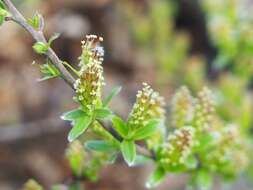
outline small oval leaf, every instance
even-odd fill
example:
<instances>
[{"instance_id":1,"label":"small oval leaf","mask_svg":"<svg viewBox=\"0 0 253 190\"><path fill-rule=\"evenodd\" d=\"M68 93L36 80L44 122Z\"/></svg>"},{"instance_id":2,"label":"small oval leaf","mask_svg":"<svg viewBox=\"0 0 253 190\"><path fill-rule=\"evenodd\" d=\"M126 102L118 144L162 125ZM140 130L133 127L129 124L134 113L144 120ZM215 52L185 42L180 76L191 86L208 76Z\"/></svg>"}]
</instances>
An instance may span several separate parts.
<instances>
[{"instance_id":1,"label":"small oval leaf","mask_svg":"<svg viewBox=\"0 0 253 190\"><path fill-rule=\"evenodd\" d=\"M83 111L80 109L76 109L63 113L63 115L61 117L62 120L71 121L79 119L79 118L87 116L87 114Z\"/></svg>"},{"instance_id":2,"label":"small oval leaf","mask_svg":"<svg viewBox=\"0 0 253 190\"><path fill-rule=\"evenodd\" d=\"M195 169L196 168L198 164L198 160L197 159L194 155L189 155L191 156L188 156L184 163L185 164L187 168L191 169Z\"/></svg>"},{"instance_id":3,"label":"small oval leaf","mask_svg":"<svg viewBox=\"0 0 253 190\"><path fill-rule=\"evenodd\" d=\"M146 187L148 188L152 188L155 187L160 184L163 179L164 179L166 175L166 171L163 168L159 167L151 174L151 175L148 179L146 183Z\"/></svg>"},{"instance_id":4,"label":"small oval leaf","mask_svg":"<svg viewBox=\"0 0 253 190\"><path fill-rule=\"evenodd\" d=\"M198 172L195 177L196 179L195 178L198 187L204 190L209 190L211 188L213 179L212 178L212 177L209 172L203 169L199 171Z\"/></svg>"},{"instance_id":5,"label":"small oval leaf","mask_svg":"<svg viewBox=\"0 0 253 190\"><path fill-rule=\"evenodd\" d=\"M121 151L124 159L130 167L133 166L136 156L136 147L134 143L134 141L132 141L124 140L121 144Z\"/></svg>"},{"instance_id":6,"label":"small oval leaf","mask_svg":"<svg viewBox=\"0 0 253 190\"><path fill-rule=\"evenodd\" d=\"M148 157L141 155L136 155L136 157L134 161L133 166L139 166L144 165L152 161L152 159Z\"/></svg>"},{"instance_id":7,"label":"small oval leaf","mask_svg":"<svg viewBox=\"0 0 253 190\"><path fill-rule=\"evenodd\" d=\"M84 133L87 128L88 128L92 121L92 118L88 116L85 116L80 118L76 120L75 119L74 125L68 135L68 140L71 142L81 135L83 133Z\"/></svg>"},{"instance_id":8,"label":"small oval leaf","mask_svg":"<svg viewBox=\"0 0 253 190\"><path fill-rule=\"evenodd\" d=\"M4 3L3 4L2 0L0 0L0 8L5 9L6 9Z\"/></svg>"},{"instance_id":9,"label":"small oval leaf","mask_svg":"<svg viewBox=\"0 0 253 190\"><path fill-rule=\"evenodd\" d=\"M114 128L122 137L126 137L128 133L128 129L126 124L120 117L116 116L115 115L112 119L112 121Z\"/></svg>"},{"instance_id":10,"label":"small oval leaf","mask_svg":"<svg viewBox=\"0 0 253 190\"><path fill-rule=\"evenodd\" d=\"M60 33L54 33L53 36L51 36L48 42L49 46L51 46L52 42L58 38L60 37Z\"/></svg>"},{"instance_id":11,"label":"small oval leaf","mask_svg":"<svg viewBox=\"0 0 253 190\"><path fill-rule=\"evenodd\" d=\"M104 119L109 117L113 115L111 114L113 114L111 110L107 108L98 108L94 110L95 117L98 119Z\"/></svg>"},{"instance_id":12,"label":"small oval leaf","mask_svg":"<svg viewBox=\"0 0 253 190\"><path fill-rule=\"evenodd\" d=\"M46 44L42 42L37 42L32 46L35 52L39 54L44 54L48 51L49 47L48 44Z\"/></svg>"},{"instance_id":13,"label":"small oval leaf","mask_svg":"<svg viewBox=\"0 0 253 190\"><path fill-rule=\"evenodd\" d=\"M111 143L107 141L101 140L89 140L91 141L87 141L85 144L85 147L91 150L102 152L109 152L114 151L118 148L116 146Z\"/></svg>"},{"instance_id":14,"label":"small oval leaf","mask_svg":"<svg viewBox=\"0 0 253 190\"><path fill-rule=\"evenodd\" d=\"M118 95L122 88L121 86L117 87L114 87L111 92L105 99L103 102L103 107L109 106L108 105L112 99L114 97Z\"/></svg>"},{"instance_id":15,"label":"small oval leaf","mask_svg":"<svg viewBox=\"0 0 253 190\"><path fill-rule=\"evenodd\" d=\"M144 126L137 129L134 133L132 137L132 139L137 140L142 140L148 137L154 133L156 131L157 127L160 123L161 122L157 119L153 119L149 121L147 125Z\"/></svg>"}]
</instances>

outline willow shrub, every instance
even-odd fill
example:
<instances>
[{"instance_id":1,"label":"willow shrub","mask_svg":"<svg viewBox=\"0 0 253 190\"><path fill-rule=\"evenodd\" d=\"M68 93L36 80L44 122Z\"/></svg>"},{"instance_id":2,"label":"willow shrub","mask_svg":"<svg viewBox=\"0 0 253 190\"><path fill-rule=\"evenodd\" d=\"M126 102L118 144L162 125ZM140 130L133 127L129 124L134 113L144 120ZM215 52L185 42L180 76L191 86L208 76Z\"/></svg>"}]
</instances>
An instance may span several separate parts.
<instances>
[{"instance_id":1,"label":"willow shrub","mask_svg":"<svg viewBox=\"0 0 253 190\"><path fill-rule=\"evenodd\" d=\"M106 83L103 74L103 64L104 50L101 44L104 38L88 34L82 44L82 53L79 58L79 64L74 68L66 62L60 62L69 72L74 79L73 88L75 94L73 100L79 105L76 109L68 111L62 114L61 119L68 121L72 127L68 135L69 144L65 154L77 182L64 187L66 189L82 189L79 183L80 179L86 179L94 181L98 178L98 171L105 165L114 163L121 154L129 168L142 164L152 164L156 167L147 180L146 187L151 188L155 187L166 178L167 174L173 173L190 175L189 187L204 189L210 189L215 175L225 180L233 179L243 172L248 163L248 145L235 124L224 122L215 111L215 102L211 91L206 86L193 96L186 86L180 87L167 107L163 97L148 84L143 83L142 88L137 92L136 101L126 120L115 114L109 105L112 100L120 91L122 87L115 87L105 99L103 89ZM39 66L43 75L42 80L46 80L59 77L64 75L56 64L48 58L51 43L59 36L55 34L48 42L38 41L32 46L36 53L47 55L46 63ZM0 1L0 17L1 25L4 21L14 20L16 18L8 0ZM44 23L41 15L37 14L32 18L25 21L36 31L42 31ZM41 190L44 188L33 180L29 180L24 186L25 190ZM51 190L62 189L64 185L54 185ZM168 109L170 114L165 114ZM87 138L88 134L92 134Z\"/></svg>"}]
</instances>

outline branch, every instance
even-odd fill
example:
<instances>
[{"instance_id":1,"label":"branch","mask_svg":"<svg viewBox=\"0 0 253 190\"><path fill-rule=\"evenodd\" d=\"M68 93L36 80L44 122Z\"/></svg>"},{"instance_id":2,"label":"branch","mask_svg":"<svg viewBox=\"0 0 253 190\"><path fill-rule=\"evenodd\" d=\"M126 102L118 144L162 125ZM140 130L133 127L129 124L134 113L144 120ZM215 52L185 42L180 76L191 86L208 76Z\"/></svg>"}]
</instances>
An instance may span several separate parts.
<instances>
[{"instance_id":1,"label":"branch","mask_svg":"<svg viewBox=\"0 0 253 190\"><path fill-rule=\"evenodd\" d=\"M47 43L46 39L42 31L38 30L40 31L35 30L32 26L28 24L26 20L23 16L16 8L10 0L1 0L4 2L12 16L5 19L7 21L11 20L15 22L25 29L25 30L31 34L33 38L36 42L40 42ZM67 84L69 84L73 89L73 84L75 80L71 74L68 71L63 64L63 61L61 61L52 48L49 48L47 52L46 51L46 55L57 68L58 68L62 75L61 76Z\"/></svg>"},{"instance_id":2,"label":"branch","mask_svg":"<svg viewBox=\"0 0 253 190\"><path fill-rule=\"evenodd\" d=\"M41 30L35 30L32 26L28 24L26 20L23 16L16 8L10 0L1 0L4 2L12 16L10 17L6 17L5 20L8 21L13 21L15 22L21 26L31 34L35 41L40 42L47 43L47 42L43 33ZM51 61L60 71L62 74L62 78L64 79L66 83L70 85L73 90L73 84L75 80L73 77L64 66L64 62L60 60L52 48L49 48L46 54L46 55ZM138 153L151 158L151 159L155 159L155 157L153 153L141 146L137 145L137 151ZM114 138L120 141L122 141L122 140L115 130L110 130L110 129L103 121L99 121L103 128L107 130L110 134L111 133Z\"/></svg>"}]
</instances>

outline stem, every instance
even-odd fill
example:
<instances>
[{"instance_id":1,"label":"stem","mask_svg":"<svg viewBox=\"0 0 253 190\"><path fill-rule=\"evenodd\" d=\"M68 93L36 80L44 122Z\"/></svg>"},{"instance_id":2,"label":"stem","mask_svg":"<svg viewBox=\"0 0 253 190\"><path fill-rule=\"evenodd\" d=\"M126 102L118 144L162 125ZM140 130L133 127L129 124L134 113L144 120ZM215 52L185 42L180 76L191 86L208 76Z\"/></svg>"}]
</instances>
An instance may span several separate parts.
<instances>
[{"instance_id":1,"label":"stem","mask_svg":"<svg viewBox=\"0 0 253 190\"><path fill-rule=\"evenodd\" d=\"M31 34L33 38L36 42L40 42L47 43L46 39L42 31L38 31L34 29L31 25L28 24L26 20L23 16L16 8L10 0L1 0L4 2L12 16L7 18L6 21L11 20L15 22L25 29L25 30ZM75 80L73 77L67 70L63 64L63 63L56 54L53 50L52 48L49 48L46 54L46 55L51 61L59 70L62 74L62 76L61 76L67 84L69 84L73 89L73 84Z\"/></svg>"},{"instance_id":2,"label":"stem","mask_svg":"<svg viewBox=\"0 0 253 190\"><path fill-rule=\"evenodd\" d=\"M22 27L28 32L30 33L35 41L40 42L47 43L47 42L44 35L42 31L38 30L40 31L35 30L32 26L28 24L26 20L23 16L16 8L10 0L1 0L4 2L12 16L10 17L6 17L5 20L8 21L13 21L15 22ZM76 81L73 77L65 67L63 61L61 61L52 48L49 48L46 54L46 55L51 61L59 70L62 73L61 78L63 78L66 83L70 85L72 89L74 89L73 84ZM155 155L151 152L145 148L138 145L137 146L137 151L138 153L151 158L155 160ZM110 129L104 122L100 120L99 122L105 130L106 130L116 139L121 142L122 140L115 130L110 130Z\"/></svg>"}]
</instances>

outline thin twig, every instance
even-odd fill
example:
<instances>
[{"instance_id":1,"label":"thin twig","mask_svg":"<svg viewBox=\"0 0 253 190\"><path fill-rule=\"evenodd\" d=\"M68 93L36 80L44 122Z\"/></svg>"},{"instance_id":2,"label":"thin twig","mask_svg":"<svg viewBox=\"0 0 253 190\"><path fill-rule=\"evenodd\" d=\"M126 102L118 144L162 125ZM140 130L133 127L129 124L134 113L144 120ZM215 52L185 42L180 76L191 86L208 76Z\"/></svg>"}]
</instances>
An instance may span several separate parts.
<instances>
[{"instance_id":1,"label":"thin twig","mask_svg":"<svg viewBox=\"0 0 253 190\"><path fill-rule=\"evenodd\" d=\"M36 42L40 42L47 43L47 42L44 35L42 31L38 31L34 29L31 25L28 24L26 20L23 16L16 8L10 0L3 0L8 9L11 14L11 17L6 17L8 18L4 20L11 20L15 22L21 26L32 35L32 36ZM65 81L67 83L73 88L73 84L75 80L71 74L68 71L63 64L63 61L61 61L52 48L49 48L47 52L46 51L46 55L57 68L58 68L62 75L61 76Z\"/></svg>"},{"instance_id":2,"label":"thin twig","mask_svg":"<svg viewBox=\"0 0 253 190\"><path fill-rule=\"evenodd\" d=\"M10 0L1 0L4 2L8 9L11 14L11 16L6 17L5 20L8 21L13 21L20 25L21 26L31 34L35 41L40 42L47 43L47 42L44 35L42 31L38 30L38 31L34 29L31 25L28 24L26 20L23 16L16 8ZM75 80L65 67L63 61L61 61L52 48L49 48L46 54L46 55L51 61L60 71L62 74L61 78L62 77L68 85L69 84L73 89L73 84ZM155 160L155 157L153 153L141 146L137 145L137 151L138 153L151 158ZM100 121L99 121L102 126L105 129L114 136L117 140L122 141L116 131L111 131L104 122Z\"/></svg>"}]
</instances>

